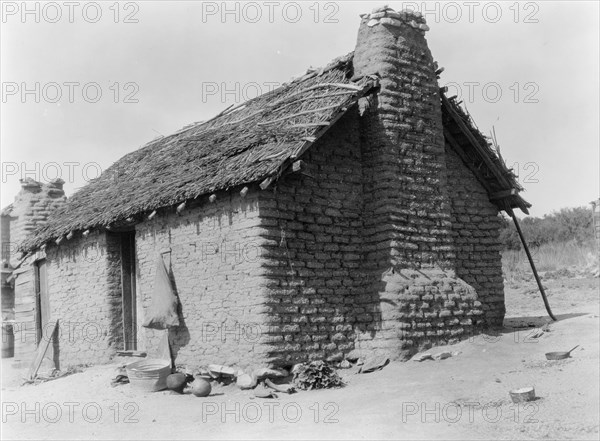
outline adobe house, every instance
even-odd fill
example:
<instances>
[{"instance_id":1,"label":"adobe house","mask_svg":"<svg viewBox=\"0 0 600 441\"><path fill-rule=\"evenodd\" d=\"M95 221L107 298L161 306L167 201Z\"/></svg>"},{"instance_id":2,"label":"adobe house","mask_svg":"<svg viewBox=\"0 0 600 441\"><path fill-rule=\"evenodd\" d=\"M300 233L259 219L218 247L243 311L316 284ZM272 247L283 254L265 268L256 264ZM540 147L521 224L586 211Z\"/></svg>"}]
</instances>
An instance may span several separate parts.
<instances>
[{"instance_id":1,"label":"adobe house","mask_svg":"<svg viewBox=\"0 0 600 441\"><path fill-rule=\"evenodd\" d=\"M52 213L46 224L23 242L22 249L37 256L36 264L45 268L48 316L61 319L60 364L107 362L119 349L144 350L157 345L158 333L140 326L151 301L157 254L163 258L180 302L180 326L171 329L171 345L178 364L281 365L315 359L338 360L349 354L383 352L400 359L435 343L451 343L487 327L501 325L505 312L499 236L499 211L519 208L526 212L529 204L518 195L522 189L511 172L456 101L438 87L437 70L424 36L428 28L420 14L381 9L362 16L355 51L279 88L127 154Z\"/></svg>"},{"instance_id":2,"label":"adobe house","mask_svg":"<svg viewBox=\"0 0 600 441\"><path fill-rule=\"evenodd\" d=\"M47 317L47 302L39 296L45 280L44 274L45 266L41 253L31 253L19 259L18 246L38 228L45 224L50 213L65 203L64 180L57 179L45 184L36 181L29 177L20 181L21 188L14 201L0 212L0 221L2 252L2 318L4 322L2 339L3 353L9 358L14 357L14 365L20 367L26 364L35 350L47 321L41 322L41 316ZM7 326L14 321L14 326ZM16 345L13 340L16 336Z\"/></svg>"}]
</instances>

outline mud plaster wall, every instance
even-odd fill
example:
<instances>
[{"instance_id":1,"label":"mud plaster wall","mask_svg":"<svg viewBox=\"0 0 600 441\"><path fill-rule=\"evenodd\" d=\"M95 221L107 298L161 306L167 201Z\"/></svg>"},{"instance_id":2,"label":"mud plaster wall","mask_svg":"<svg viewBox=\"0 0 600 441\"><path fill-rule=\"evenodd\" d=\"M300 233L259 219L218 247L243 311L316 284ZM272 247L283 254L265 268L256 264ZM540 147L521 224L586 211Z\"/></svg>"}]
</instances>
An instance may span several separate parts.
<instances>
[{"instance_id":1,"label":"mud plaster wall","mask_svg":"<svg viewBox=\"0 0 600 441\"><path fill-rule=\"evenodd\" d=\"M504 292L501 257L502 246L499 237L501 225L498 209L490 202L486 191L453 150L447 145L446 154L449 187L451 198L452 230L456 252L455 273L476 290L484 312L485 326L501 326L505 313Z\"/></svg>"},{"instance_id":2,"label":"mud plaster wall","mask_svg":"<svg viewBox=\"0 0 600 441\"><path fill-rule=\"evenodd\" d=\"M354 348L355 327L369 328L374 326L376 319L371 313L375 300L364 271L363 232L362 210L363 206L361 152L358 129L358 112L353 108L302 157L306 167L301 174L287 175L273 188L260 194L260 215L265 229L264 234L269 240L265 248L266 279L268 286L266 304L269 310L268 326L270 350L273 359L282 364L318 359L339 359Z\"/></svg>"},{"instance_id":3,"label":"mud plaster wall","mask_svg":"<svg viewBox=\"0 0 600 441\"><path fill-rule=\"evenodd\" d=\"M261 255L262 240L260 236L261 227L258 215L258 197L256 191L250 191L244 199L238 192L219 193L216 203L204 202L200 207L184 210L180 215L174 212L159 215L136 226L136 253L138 270L137 293L143 303L143 314L149 311L152 299L157 254L162 256L181 304L180 315L181 325L170 330L172 350L177 363L197 366L210 363L220 363L241 366L265 363L266 351L263 339L265 304L263 290ZM141 328L144 318L144 314L137 320L147 352L157 348L162 332Z\"/></svg>"},{"instance_id":4,"label":"mud plaster wall","mask_svg":"<svg viewBox=\"0 0 600 441\"><path fill-rule=\"evenodd\" d=\"M59 358L61 370L70 365L108 362L122 346L123 334L121 316L121 276L119 243L109 235L95 231L87 237L74 238L59 245L48 246L46 251L47 273L51 319L59 319Z\"/></svg>"}]
</instances>

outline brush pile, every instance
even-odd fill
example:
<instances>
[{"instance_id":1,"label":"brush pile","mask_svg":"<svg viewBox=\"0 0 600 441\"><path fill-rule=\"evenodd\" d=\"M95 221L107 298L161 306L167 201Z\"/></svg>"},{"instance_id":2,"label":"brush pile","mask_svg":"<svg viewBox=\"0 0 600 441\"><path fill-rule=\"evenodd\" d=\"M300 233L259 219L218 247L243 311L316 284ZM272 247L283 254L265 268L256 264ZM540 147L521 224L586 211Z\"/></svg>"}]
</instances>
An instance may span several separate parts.
<instances>
[{"instance_id":1,"label":"brush pile","mask_svg":"<svg viewBox=\"0 0 600 441\"><path fill-rule=\"evenodd\" d=\"M313 361L313 362L296 365L293 371L293 382L299 389L306 390L342 387L344 384L342 380L335 370L324 361Z\"/></svg>"}]
</instances>

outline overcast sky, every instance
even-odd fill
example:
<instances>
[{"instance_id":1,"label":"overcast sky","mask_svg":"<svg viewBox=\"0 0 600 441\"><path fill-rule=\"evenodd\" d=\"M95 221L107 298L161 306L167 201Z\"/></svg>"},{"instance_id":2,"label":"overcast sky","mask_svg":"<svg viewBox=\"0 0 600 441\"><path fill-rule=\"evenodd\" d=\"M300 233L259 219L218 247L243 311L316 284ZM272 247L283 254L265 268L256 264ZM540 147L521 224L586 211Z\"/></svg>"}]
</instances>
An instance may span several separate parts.
<instances>
[{"instance_id":1,"label":"overcast sky","mask_svg":"<svg viewBox=\"0 0 600 441\"><path fill-rule=\"evenodd\" d=\"M161 135L167 135L192 122L208 119L230 105L251 98L303 72L309 66L318 67L354 49L360 14L369 11L380 2L255 2L245 3L199 2L81 2L29 3L25 12L20 1L2 3L1 56L2 103L1 107L2 207L11 202L19 189L19 178L29 176L42 181L58 176L65 180L68 196L126 153ZM466 2L388 2L393 9L416 8L423 12L431 29L426 36L434 57L445 70L439 82L461 97L484 135L494 129L505 161L517 170L527 198L533 205L532 215L539 216L561 208L585 205L599 196L599 2Z\"/></svg>"}]
</instances>

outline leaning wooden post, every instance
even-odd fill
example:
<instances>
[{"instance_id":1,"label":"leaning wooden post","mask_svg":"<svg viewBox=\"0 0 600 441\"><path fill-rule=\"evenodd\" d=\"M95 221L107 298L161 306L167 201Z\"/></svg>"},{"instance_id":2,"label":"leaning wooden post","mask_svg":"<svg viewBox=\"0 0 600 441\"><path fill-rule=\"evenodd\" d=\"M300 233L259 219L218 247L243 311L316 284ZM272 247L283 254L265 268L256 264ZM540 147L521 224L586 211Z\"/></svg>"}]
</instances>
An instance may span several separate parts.
<instances>
[{"instance_id":1,"label":"leaning wooden post","mask_svg":"<svg viewBox=\"0 0 600 441\"><path fill-rule=\"evenodd\" d=\"M552 313L548 300L538 274L533 260L528 247L521 229L516 216L511 208L508 208L508 212L511 216L513 220L519 236L522 243L537 283L546 309L548 313L552 320L557 321L556 317Z\"/></svg>"}]
</instances>

